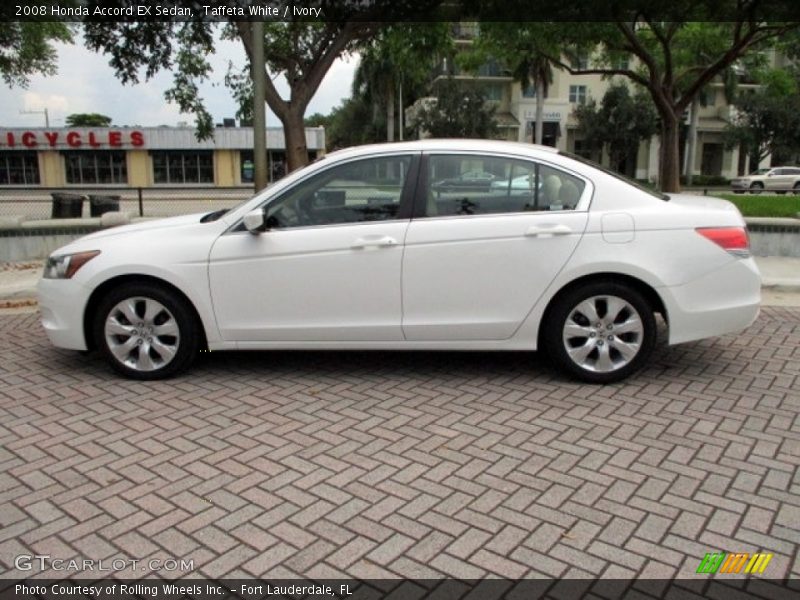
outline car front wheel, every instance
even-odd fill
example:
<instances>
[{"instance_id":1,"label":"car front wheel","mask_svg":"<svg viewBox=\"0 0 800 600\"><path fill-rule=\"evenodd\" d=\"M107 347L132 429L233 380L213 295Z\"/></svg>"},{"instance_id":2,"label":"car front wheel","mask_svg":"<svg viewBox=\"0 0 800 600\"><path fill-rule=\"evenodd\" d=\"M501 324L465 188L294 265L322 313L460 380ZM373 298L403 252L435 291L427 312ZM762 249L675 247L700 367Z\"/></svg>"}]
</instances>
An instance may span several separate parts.
<instances>
[{"instance_id":1,"label":"car front wheel","mask_svg":"<svg viewBox=\"0 0 800 600\"><path fill-rule=\"evenodd\" d=\"M764 185L760 183L753 183L749 188L751 193L754 194L760 194L764 189Z\"/></svg>"},{"instance_id":2,"label":"car front wheel","mask_svg":"<svg viewBox=\"0 0 800 600\"><path fill-rule=\"evenodd\" d=\"M608 383L618 381L632 374L643 366L654 347L656 338L656 326L652 308L639 292L625 284L596 282L575 289L558 298L544 326L543 335L544 350L559 368L581 380L593 383Z\"/></svg>"},{"instance_id":3,"label":"car front wheel","mask_svg":"<svg viewBox=\"0 0 800 600\"><path fill-rule=\"evenodd\" d=\"M96 344L111 365L117 372L134 379L151 380L169 377L187 368L199 351L200 341L199 329L193 314L186 301L170 290L150 283L129 283L116 288L101 301L96 314L93 328Z\"/></svg>"}]
</instances>

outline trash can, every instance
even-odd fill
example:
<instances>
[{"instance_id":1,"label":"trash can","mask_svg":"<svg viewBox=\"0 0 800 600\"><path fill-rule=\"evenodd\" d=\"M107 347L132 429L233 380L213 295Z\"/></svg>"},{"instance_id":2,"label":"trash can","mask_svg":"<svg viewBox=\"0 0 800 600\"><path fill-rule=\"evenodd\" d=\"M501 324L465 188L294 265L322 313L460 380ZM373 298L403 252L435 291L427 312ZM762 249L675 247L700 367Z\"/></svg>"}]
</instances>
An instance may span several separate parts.
<instances>
[{"instance_id":1,"label":"trash can","mask_svg":"<svg viewBox=\"0 0 800 600\"><path fill-rule=\"evenodd\" d=\"M121 196L117 195L89 195L90 209L90 216L95 217L100 216L108 212L118 212L120 209L120 200Z\"/></svg>"},{"instance_id":2,"label":"trash can","mask_svg":"<svg viewBox=\"0 0 800 600\"><path fill-rule=\"evenodd\" d=\"M82 214L83 203L85 196L73 193L51 193L53 201L52 210L52 219L67 218L80 218Z\"/></svg>"}]
</instances>

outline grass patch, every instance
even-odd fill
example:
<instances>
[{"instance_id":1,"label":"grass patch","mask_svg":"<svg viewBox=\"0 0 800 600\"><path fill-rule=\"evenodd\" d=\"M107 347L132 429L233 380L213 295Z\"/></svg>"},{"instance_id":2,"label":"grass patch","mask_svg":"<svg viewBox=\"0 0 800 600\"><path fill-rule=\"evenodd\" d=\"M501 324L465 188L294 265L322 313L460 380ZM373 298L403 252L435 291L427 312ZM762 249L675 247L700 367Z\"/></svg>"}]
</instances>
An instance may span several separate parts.
<instances>
[{"instance_id":1,"label":"grass patch","mask_svg":"<svg viewBox=\"0 0 800 600\"><path fill-rule=\"evenodd\" d=\"M784 195L768 194L753 195L747 194L715 193L714 196L723 198L732 202L738 207L743 216L758 217L786 217L795 218L800 212L800 196L789 194Z\"/></svg>"}]
</instances>

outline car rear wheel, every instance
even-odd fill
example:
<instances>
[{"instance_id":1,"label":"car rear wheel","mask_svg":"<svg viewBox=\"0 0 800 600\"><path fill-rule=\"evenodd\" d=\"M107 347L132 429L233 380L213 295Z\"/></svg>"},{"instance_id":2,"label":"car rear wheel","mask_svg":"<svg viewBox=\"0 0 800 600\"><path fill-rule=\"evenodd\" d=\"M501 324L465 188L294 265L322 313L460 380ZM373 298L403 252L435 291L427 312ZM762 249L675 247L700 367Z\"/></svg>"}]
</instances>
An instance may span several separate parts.
<instances>
[{"instance_id":1,"label":"car rear wheel","mask_svg":"<svg viewBox=\"0 0 800 600\"><path fill-rule=\"evenodd\" d=\"M632 374L643 366L654 347L656 338L656 326L652 308L640 293L627 285L616 283L595 282L572 290L557 299L553 310L549 312L543 333L543 346L548 355L560 369L584 381L595 383L608 383L618 381Z\"/></svg>"},{"instance_id":2,"label":"car rear wheel","mask_svg":"<svg viewBox=\"0 0 800 600\"><path fill-rule=\"evenodd\" d=\"M751 184L750 188L750 192L753 194L760 194L764 189L764 185L761 183L756 182L756 183Z\"/></svg>"},{"instance_id":3,"label":"car rear wheel","mask_svg":"<svg viewBox=\"0 0 800 600\"><path fill-rule=\"evenodd\" d=\"M793 188L793 193L796 195L800 195L800 182L797 183L796 182Z\"/></svg>"},{"instance_id":4,"label":"car rear wheel","mask_svg":"<svg viewBox=\"0 0 800 600\"><path fill-rule=\"evenodd\" d=\"M131 378L145 380L160 379L172 376L188 367L199 351L200 341L199 328L193 313L185 300L166 288L149 283L129 283L116 288L101 301L96 314L93 330L96 344L115 371Z\"/></svg>"}]
</instances>

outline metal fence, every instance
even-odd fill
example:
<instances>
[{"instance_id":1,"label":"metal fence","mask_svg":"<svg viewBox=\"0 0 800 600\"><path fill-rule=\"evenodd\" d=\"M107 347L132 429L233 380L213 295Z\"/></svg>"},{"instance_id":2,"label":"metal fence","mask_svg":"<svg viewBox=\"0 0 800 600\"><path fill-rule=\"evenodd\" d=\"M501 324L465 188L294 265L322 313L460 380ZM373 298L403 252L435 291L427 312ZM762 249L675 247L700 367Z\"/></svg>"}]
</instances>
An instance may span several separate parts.
<instances>
[{"instance_id":1,"label":"metal fence","mask_svg":"<svg viewBox=\"0 0 800 600\"><path fill-rule=\"evenodd\" d=\"M25 220L49 219L53 216L54 194L77 194L85 197L80 216L90 218L92 211L92 202L89 197L104 199L118 199L119 211L128 212L131 216L154 217L162 217L213 211L219 209L232 207L253 196L254 192L251 187L156 187L144 188L104 186L95 188L71 186L55 188L48 187L26 188L0 188L0 216L21 216Z\"/></svg>"}]
</instances>

